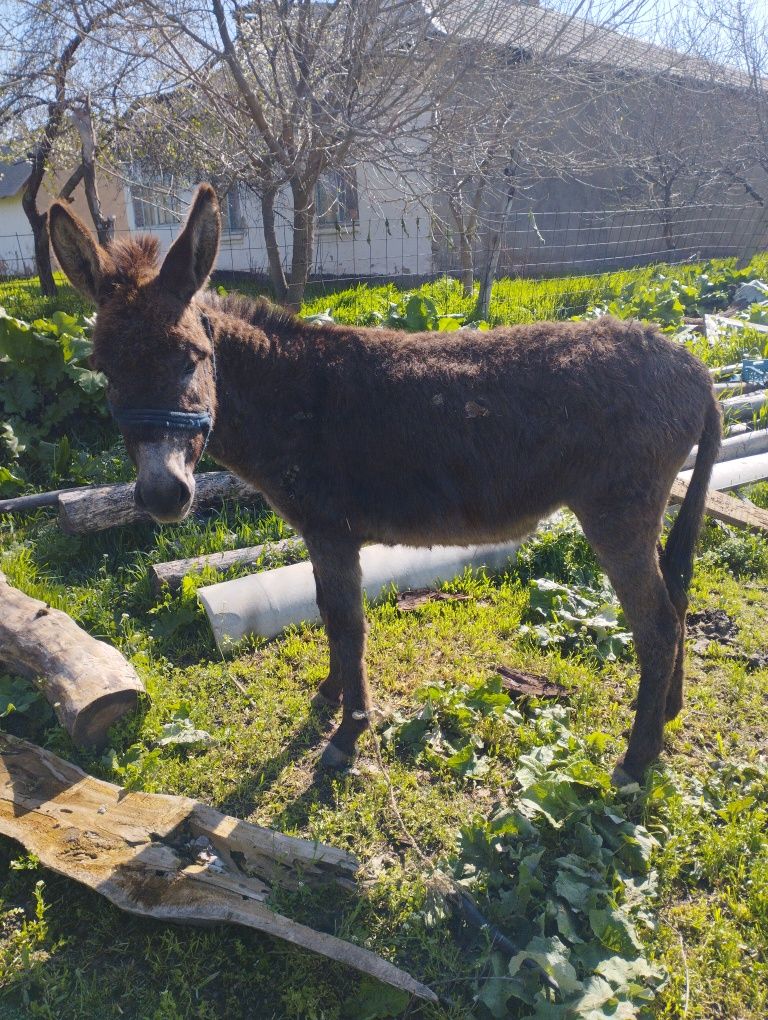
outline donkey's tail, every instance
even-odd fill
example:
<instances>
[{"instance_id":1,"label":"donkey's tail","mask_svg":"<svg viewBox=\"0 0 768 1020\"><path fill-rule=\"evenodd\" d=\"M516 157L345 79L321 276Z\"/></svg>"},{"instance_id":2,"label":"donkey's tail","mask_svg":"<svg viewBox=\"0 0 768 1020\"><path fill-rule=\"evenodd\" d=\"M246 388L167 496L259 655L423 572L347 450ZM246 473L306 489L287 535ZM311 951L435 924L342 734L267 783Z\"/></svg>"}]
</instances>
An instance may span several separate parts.
<instances>
[{"instance_id":1,"label":"donkey's tail","mask_svg":"<svg viewBox=\"0 0 768 1020\"><path fill-rule=\"evenodd\" d=\"M677 594L684 595L689 587L693 571L694 550L703 517L710 476L720 447L721 437L721 411L712 391L706 414L704 426L699 442L697 455L691 479L681 507L670 532L663 553L663 571L667 585Z\"/></svg>"}]
</instances>

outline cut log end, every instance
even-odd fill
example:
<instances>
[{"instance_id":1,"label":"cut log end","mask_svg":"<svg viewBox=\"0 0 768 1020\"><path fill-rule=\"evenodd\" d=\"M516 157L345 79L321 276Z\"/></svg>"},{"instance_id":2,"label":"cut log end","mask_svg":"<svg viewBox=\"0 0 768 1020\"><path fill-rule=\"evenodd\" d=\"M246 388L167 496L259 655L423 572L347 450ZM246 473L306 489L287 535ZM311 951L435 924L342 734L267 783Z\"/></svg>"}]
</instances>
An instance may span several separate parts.
<instances>
[{"instance_id":1,"label":"cut log end","mask_svg":"<svg viewBox=\"0 0 768 1020\"><path fill-rule=\"evenodd\" d=\"M7 583L0 573L0 647L3 661L9 670L33 680L53 707L59 721L77 744L96 748L104 746L111 726L128 713L135 711L144 687L137 673L116 648L94 638L81 628L65 613L25 594Z\"/></svg>"},{"instance_id":2,"label":"cut log end","mask_svg":"<svg viewBox=\"0 0 768 1020\"><path fill-rule=\"evenodd\" d=\"M72 740L79 746L99 751L106 746L109 729L124 717L136 711L139 703L139 690L123 690L109 693L81 710L78 714L71 731Z\"/></svg>"}]
</instances>

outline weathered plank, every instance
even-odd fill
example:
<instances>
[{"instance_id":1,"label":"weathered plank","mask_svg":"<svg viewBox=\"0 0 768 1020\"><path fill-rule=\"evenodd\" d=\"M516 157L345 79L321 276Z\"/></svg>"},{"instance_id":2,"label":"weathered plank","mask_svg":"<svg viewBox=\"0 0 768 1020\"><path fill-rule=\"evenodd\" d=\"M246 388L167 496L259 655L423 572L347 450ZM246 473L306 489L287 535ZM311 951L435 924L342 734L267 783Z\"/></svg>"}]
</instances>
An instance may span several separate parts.
<instances>
[{"instance_id":1,"label":"weathered plank","mask_svg":"<svg viewBox=\"0 0 768 1020\"><path fill-rule=\"evenodd\" d=\"M139 694L144 693L144 686L133 668L117 649L92 637L78 626L67 614L25 594L8 584L0 572L0 660L9 671L19 673L34 680L52 705L60 722L77 744L97 747L103 745L112 724L137 707Z\"/></svg>"},{"instance_id":2,"label":"weathered plank","mask_svg":"<svg viewBox=\"0 0 768 1020\"><path fill-rule=\"evenodd\" d=\"M122 910L160 920L196 924L233 923L262 931L336 960L428 1001L436 1001L435 993L402 970L368 950L293 921L269 908L267 901L273 885L291 889L304 882L332 881L351 888L358 864L349 854L319 843L298 839L233 818L185 797L129 791L90 776L72 764L33 744L0 732L0 833L17 841L40 859L43 865L98 892Z\"/></svg>"},{"instance_id":3,"label":"weathered plank","mask_svg":"<svg viewBox=\"0 0 768 1020\"><path fill-rule=\"evenodd\" d=\"M705 513L714 518L737 527L768 533L768 511L744 502L721 492L710 490L707 496ZM670 503L678 504L682 502L688 487L688 483L678 477L673 484L670 496Z\"/></svg>"},{"instance_id":4,"label":"weathered plank","mask_svg":"<svg viewBox=\"0 0 768 1020\"><path fill-rule=\"evenodd\" d=\"M157 595L165 586L172 591L178 590L185 576L200 573L205 569L224 571L234 566L260 564L268 567L277 555L292 551L297 551L305 547L301 538L289 538L270 543L171 561L153 565L149 571L151 585Z\"/></svg>"},{"instance_id":5,"label":"weathered plank","mask_svg":"<svg viewBox=\"0 0 768 1020\"><path fill-rule=\"evenodd\" d=\"M135 483L121 483L110 485L86 488L61 493L58 501L59 509L59 524L64 531L70 534L81 534L134 523L141 520L150 521L151 517L137 509L133 498ZM207 472L196 476L196 489L193 508L210 505L226 499L238 499L246 501L254 501L259 498L257 491L240 479L228 472Z\"/></svg>"}]
</instances>

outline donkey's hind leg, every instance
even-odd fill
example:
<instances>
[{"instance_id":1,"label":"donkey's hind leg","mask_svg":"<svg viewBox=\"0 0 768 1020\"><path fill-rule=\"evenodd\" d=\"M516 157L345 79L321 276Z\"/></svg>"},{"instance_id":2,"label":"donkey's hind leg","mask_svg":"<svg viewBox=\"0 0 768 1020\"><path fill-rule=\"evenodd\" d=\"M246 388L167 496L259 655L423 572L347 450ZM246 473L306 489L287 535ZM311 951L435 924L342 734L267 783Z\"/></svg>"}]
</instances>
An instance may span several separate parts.
<instances>
[{"instance_id":1,"label":"donkey's hind leg","mask_svg":"<svg viewBox=\"0 0 768 1020\"><path fill-rule=\"evenodd\" d=\"M661 524L661 514L635 508L620 510L609 515L585 513L578 514L587 537L615 589L633 633L640 670L640 681L635 718L627 751L614 774L617 781L623 780L622 772L639 779L645 769L659 754L663 745L663 731L671 682L680 655L681 629L678 613L672 602L661 571L656 543Z\"/></svg>"},{"instance_id":2,"label":"donkey's hind leg","mask_svg":"<svg viewBox=\"0 0 768 1020\"><path fill-rule=\"evenodd\" d=\"M323 713L332 713L337 711L341 708L343 691L342 686L343 680L335 642L329 645L330 659L328 676L320 685L312 701L312 707L316 710ZM322 582L317 570L313 570L315 576L316 594L316 599L321 618L327 633L329 622Z\"/></svg>"}]
</instances>

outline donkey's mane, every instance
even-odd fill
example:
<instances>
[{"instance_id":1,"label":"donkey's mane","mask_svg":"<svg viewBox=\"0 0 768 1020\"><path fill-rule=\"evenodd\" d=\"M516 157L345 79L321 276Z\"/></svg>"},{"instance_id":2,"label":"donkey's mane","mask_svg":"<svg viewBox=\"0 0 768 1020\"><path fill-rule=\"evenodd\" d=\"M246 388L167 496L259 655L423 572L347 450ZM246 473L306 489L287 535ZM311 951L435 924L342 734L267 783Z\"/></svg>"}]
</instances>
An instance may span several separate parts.
<instances>
[{"instance_id":1,"label":"donkey's mane","mask_svg":"<svg viewBox=\"0 0 768 1020\"><path fill-rule=\"evenodd\" d=\"M264 297L254 299L241 294L231 294L221 296L210 290L202 293L198 298L203 304L258 327L279 330L290 327L292 331L307 325L304 320L284 307L274 304Z\"/></svg>"},{"instance_id":2,"label":"donkey's mane","mask_svg":"<svg viewBox=\"0 0 768 1020\"><path fill-rule=\"evenodd\" d=\"M116 268L117 275L121 283L131 285L137 285L144 282L156 274L158 266L159 246L157 238L147 234L116 239L109 244L108 249Z\"/></svg>"},{"instance_id":3,"label":"donkey's mane","mask_svg":"<svg viewBox=\"0 0 768 1020\"><path fill-rule=\"evenodd\" d=\"M295 332L296 328L306 326L305 321L290 311L262 297L254 299L238 293L221 296L207 289L197 299L203 304L258 327L279 330L289 327ZM158 239L151 235L145 234L116 239L107 247L113 260L119 282L130 287L142 284L154 277L158 271L159 249Z\"/></svg>"}]
</instances>

